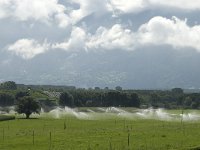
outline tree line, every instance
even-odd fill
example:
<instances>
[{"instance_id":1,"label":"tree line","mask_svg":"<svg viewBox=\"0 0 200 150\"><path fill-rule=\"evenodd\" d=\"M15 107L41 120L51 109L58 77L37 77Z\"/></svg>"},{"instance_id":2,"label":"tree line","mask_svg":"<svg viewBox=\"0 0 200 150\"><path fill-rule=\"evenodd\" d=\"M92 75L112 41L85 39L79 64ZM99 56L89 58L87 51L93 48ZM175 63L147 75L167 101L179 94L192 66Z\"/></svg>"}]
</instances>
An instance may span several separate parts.
<instances>
[{"instance_id":1,"label":"tree line","mask_svg":"<svg viewBox=\"0 0 200 150\"><path fill-rule=\"evenodd\" d=\"M136 93L130 92L117 91L113 90L114 91L108 91L90 90L74 90L72 91L62 92L59 98L59 105L63 106L78 107L108 107L112 106L119 107L140 107L140 99Z\"/></svg>"},{"instance_id":2,"label":"tree line","mask_svg":"<svg viewBox=\"0 0 200 150\"><path fill-rule=\"evenodd\" d=\"M174 88L170 90L123 90L122 87L118 86L114 89L109 89L108 87L101 89L98 87L85 89L75 88L76 87L71 88L62 86L50 86L48 90L48 86L38 86L36 85L31 87L23 85L18 85L12 81L8 81L0 84L0 106L9 106L16 105L19 100L24 97L31 97L35 100L39 102L42 107L52 107L57 106L82 107L108 107L112 106L119 107L129 107L146 108L151 107L158 108L158 107L162 108L175 109L179 108L194 109L200 109L200 93L186 93L180 88ZM44 87L49 93L56 91L60 96L54 97L47 95L44 91Z\"/></svg>"}]
</instances>

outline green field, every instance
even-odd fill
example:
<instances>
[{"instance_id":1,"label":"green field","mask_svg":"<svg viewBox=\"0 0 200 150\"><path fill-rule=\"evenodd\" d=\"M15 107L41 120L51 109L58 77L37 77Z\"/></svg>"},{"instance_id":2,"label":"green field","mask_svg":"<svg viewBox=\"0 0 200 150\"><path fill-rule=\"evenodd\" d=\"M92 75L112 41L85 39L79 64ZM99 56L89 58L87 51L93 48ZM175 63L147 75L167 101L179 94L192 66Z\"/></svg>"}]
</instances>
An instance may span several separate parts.
<instances>
[{"instance_id":1,"label":"green field","mask_svg":"<svg viewBox=\"0 0 200 150\"><path fill-rule=\"evenodd\" d=\"M141 119L129 120L121 118L115 118L117 117L95 120L80 120L71 116L67 116L61 119L55 119L47 117L42 117L38 119L19 119L0 122L0 150L71 150L77 149L84 150L124 150L128 149L132 150L145 150L186 149L198 149L200 146L200 122L196 121L191 122L171 121L164 121L145 119L147 120Z\"/></svg>"}]
</instances>

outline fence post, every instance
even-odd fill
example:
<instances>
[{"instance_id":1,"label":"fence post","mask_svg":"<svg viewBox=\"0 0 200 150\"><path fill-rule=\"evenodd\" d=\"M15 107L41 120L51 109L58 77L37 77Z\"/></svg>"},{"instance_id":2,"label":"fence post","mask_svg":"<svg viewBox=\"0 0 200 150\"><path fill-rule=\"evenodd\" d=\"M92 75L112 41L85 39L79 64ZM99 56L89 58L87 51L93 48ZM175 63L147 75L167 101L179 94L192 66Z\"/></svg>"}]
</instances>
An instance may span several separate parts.
<instances>
[{"instance_id":1,"label":"fence post","mask_svg":"<svg viewBox=\"0 0 200 150\"><path fill-rule=\"evenodd\" d=\"M49 136L50 136L49 139L49 150L51 149L51 130Z\"/></svg>"},{"instance_id":2,"label":"fence post","mask_svg":"<svg viewBox=\"0 0 200 150\"><path fill-rule=\"evenodd\" d=\"M33 139L32 138L33 142L33 146L35 142L34 139L34 134L35 136L34 131L33 129L33 135L32 133Z\"/></svg>"},{"instance_id":3,"label":"fence post","mask_svg":"<svg viewBox=\"0 0 200 150\"><path fill-rule=\"evenodd\" d=\"M128 139L127 140L128 144L127 142L128 146L128 150L129 149L130 143L130 133L128 131Z\"/></svg>"},{"instance_id":4,"label":"fence post","mask_svg":"<svg viewBox=\"0 0 200 150\"><path fill-rule=\"evenodd\" d=\"M4 138L5 135L4 128L3 129L3 143L4 141L5 136Z\"/></svg>"}]
</instances>

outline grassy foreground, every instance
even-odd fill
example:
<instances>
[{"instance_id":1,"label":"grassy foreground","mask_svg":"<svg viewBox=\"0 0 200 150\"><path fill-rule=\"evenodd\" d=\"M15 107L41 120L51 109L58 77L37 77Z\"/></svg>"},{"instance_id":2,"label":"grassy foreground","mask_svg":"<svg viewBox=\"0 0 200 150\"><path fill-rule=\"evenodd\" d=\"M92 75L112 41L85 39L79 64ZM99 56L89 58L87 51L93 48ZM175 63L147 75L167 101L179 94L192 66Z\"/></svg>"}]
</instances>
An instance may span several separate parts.
<instances>
[{"instance_id":1,"label":"grassy foreground","mask_svg":"<svg viewBox=\"0 0 200 150\"><path fill-rule=\"evenodd\" d=\"M152 120L141 120L143 119L135 120L114 119L100 120L81 120L71 117L65 117L67 118L59 119L44 118L27 120L25 119L19 119L0 122L0 150L71 150L109 150L124 150L128 149L132 150L146 150L191 149L200 147L200 122L184 122L183 124L181 122L168 122Z\"/></svg>"}]
</instances>

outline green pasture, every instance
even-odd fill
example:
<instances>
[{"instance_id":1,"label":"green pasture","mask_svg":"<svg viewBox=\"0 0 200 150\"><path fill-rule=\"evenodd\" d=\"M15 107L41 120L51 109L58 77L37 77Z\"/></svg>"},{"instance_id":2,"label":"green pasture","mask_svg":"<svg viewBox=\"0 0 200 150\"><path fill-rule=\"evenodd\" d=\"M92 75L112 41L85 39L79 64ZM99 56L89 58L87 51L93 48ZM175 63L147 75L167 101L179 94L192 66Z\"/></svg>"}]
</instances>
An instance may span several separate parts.
<instances>
[{"instance_id":1,"label":"green pasture","mask_svg":"<svg viewBox=\"0 0 200 150\"><path fill-rule=\"evenodd\" d=\"M47 117L42 117L38 119L18 119L0 122L0 150L77 150L147 150L173 150L200 149L200 122L163 121L138 119L134 120L128 120L121 118L114 118L95 120L80 120L71 116L67 116L61 119L55 119Z\"/></svg>"}]
</instances>

